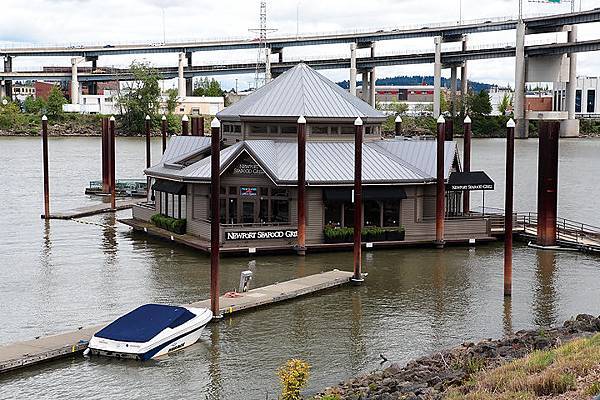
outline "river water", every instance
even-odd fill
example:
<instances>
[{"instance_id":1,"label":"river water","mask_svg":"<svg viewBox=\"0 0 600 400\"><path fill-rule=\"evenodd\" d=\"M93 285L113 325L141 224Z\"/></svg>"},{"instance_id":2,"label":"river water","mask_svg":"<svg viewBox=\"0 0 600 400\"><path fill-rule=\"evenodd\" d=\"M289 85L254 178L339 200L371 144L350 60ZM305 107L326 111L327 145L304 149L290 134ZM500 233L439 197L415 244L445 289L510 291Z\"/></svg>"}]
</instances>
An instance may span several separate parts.
<instances>
[{"instance_id":1,"label":"river water","mask_svg":"<svg viewBox=\"0 0 600 400\"><path fill-rule=\"evenodd\" d=\"M600 298L597 287L600 277L600 258L577 253L540 252L520 245L515 248L513 301L505 302L502 293L502 244L496 243L467 248L385 250L365 253L366 284L360 288L348 287L228 318L208 328L199 343L165 360L143 363L78 357L0 376L0 398L129 398L276 399L279 388L275 370L289 358L301 357L312 365L308 394L379 366L380 352L392 361L401 362L467 341L500 336L513 330L549 326L582 312L600 315ZM209 297L209 258L191 250L136 234L109 215L46 223L38 217L43 208L40 138L0 138L0 345L110 320L146 302L185 303ZM559 215L600 226L598 175L600 171L600 140L562 140L560 146ZM83 187L100 176L100 138L54 138L50 140L51 204L56 211L99 201L83 195ZM252 267L255 287L336 268L352 269L352 252L328 254L309 254L305 259L294 256L273 256L223 259L221 285L223 291L236 288L241 270ZM503 207L505 140L481 139L473 142L473 170L484 169L496 181L496 192L486 194L486 207ZM515 207L518 211L535 211L537 140L517 141ZM117 138L117 177L140 177L145 163L143 138ZM153 141L153 159L159 158L160 141ZM480 194L472 194L473 206L481 205ZM121 211L119 217L130 215L130 211Z\"/></svg>"}]
</instances>

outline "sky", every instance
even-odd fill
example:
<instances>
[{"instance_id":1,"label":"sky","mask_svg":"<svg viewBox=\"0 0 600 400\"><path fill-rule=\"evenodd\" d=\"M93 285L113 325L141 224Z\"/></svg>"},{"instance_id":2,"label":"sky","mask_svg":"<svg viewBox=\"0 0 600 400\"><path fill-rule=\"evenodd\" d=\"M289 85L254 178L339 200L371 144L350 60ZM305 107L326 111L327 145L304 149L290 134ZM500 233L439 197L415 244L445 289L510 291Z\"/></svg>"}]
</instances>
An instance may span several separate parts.
<instances>
[{"instance_id":1,"label":"sky","mask_svg":"<svg viewBox=\"0 0 600 400\"><path fill-rule=\"evenodd\" d=\"M165 37L167 41L236 37L251 38L254 34L248 31L259 26L259 0L224 0L218 1L188 0L2 0L2 23L0 27L0 47L34 44L61 44L147 42L161 43ZM371 28L375 30L408 26L430 26L435 23L450 22L516 16L518 11L518 0L277 0L271 0L267 2L268 27L277 30L269 35L345 31ZM514 58L470 62L468 79L511 86L514 81ZM176 66L177 54L171 53L164 55L109 56L100 58L98 66L127 66L133 61L147 61L157 66ZM193 64L256 60L256 50L236 50L225 52L210 52L194 53ZM349 54L348 44L284 49L284 58L323 57ZM379 54L419 50L433 50L433 38L378 42L375 50ZM377 78L400 75L433 75L433 65L382 67L377 69ZM70 59L62 57L48 58L23 57L14 60L14 69L37 69L42 65L70 66ZM571 4L546 4L524 0L524 15L559 13L570 11ZM474 46L478 45L514 42L514 31L470 35L469 43ZM578 59L578 75L600 76L600 57L595 53L581 53ZM254 75L226 75L216 77L226 89L234 86L237 77L240 91L254 82ZM588 24L579 28L579 40L599 38L600 24ZM528 43L566 41L565 33L529 36ZM600 7L600 0L576 0L576 8L588 9ZM339 80L348 79L348 70L322 71L330 79ZM449 77L449 70L443 70L443 76ZM173 86L176 82L168 81L166 86ZM452 49L451 44L443 48Z\"/></svg>"}]
</instances>

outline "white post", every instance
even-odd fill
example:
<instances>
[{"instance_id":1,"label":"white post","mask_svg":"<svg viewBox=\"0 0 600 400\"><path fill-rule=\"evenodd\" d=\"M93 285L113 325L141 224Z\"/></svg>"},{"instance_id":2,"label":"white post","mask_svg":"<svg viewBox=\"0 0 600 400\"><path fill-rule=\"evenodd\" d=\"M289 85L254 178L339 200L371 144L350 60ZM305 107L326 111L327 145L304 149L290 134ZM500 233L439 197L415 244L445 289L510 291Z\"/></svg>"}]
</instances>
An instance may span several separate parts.
<instances>
[{"instance_id":1,"label":"white post","mask_svg":"<svg viewBox=\"0 0 600 400\"><path fill-rule=\"evenodd\" d=\"M75 57L71 59L72 68L71 91L71 104L78 104L79 102L79 91L78 72L77 65L79 61L80 60L76 57Z\"/></svg>"},{"instance_id":2,"label":"white post","mask_svg":"<svg viewBox=\"0 0 600 400\"><path fill-rule=\"evenodd\" d=\"M178 72L178 96L180 99L186 97L186 82L184 76L184 67L185 53L179 53Z\"/></svg>"},{"instance_id":3,"label":"white post","mask_svg":"<svg viewBox=\"0 0 600 400\"><path fill-rule=\"evenodd\" d=\"M566 108L568 116L567 120L561 121L561 126L560 133L561 137L575 137L579 136L579 120L576 119L576 106L577 72L577 53L569 53L569 80L566 86ZM569 43L573 43L577 41L577 25L572 25L568 34L567 40Z\"/></svg>"},{"instance_id":4,"label":"white post","mask_svg":"<svg viewBox=\"0 0 600 400\"><path fill-rule=\"evenodd\" d=\"M434 66L434 88L433 111L433 117L437 119L441 113L441 106L440 102L441 92L441 72L442 68L441 59L441 45L442 39L439 35L434 38L435 53Z\"/></svg>"},{"instance_id":5,"label":"white post","mask_svg":"<svg viewBox=\"0 0 600 400\"><path fill-rule=\"evenodd\" d=\"M350 56L350 94L356 97L357 89L357 85L356 81L357 77L356 56L356 50L357 46L356 43L351 43L350 48L351 55Z\"/></svg>"}]
</instances>

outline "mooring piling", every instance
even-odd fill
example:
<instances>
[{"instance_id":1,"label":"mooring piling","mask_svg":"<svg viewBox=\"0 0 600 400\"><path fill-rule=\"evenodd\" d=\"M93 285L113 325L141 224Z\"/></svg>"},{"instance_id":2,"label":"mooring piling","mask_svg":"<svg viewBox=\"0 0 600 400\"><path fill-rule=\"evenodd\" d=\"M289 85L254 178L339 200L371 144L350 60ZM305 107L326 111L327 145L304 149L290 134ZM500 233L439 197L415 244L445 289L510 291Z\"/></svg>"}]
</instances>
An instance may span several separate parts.
<instances>
[{"instance_id":1,"label":"mooring piling","mask_svg":"<svg viewBox=\"0 0 600 400\"><path fill-rule=\"evenodd\" d=\"M395 136L401 136L402 134L402 119L400 115L397 115L395 119Z\"/></svg>"},{"instance_id":2,"label":"mooring piling","mask_svg":"<svg viewBox=\"0 0 600 400\"><path fill-rule=\"evenodd\" d=\"M219 303L219 284L220 252L220 140L220 131L221 125L219 120L215 117L211 123L211 212L211 269L210 278L211 282L210 297L211 310L213 313L213 318L221 318Z\"/></svg>"},{"instance_id":3,"label":"mooring piling","mask_svg":"<svg viewBox=\"0 0 600 400\"><path fill-rule=\"evenodd\" d=\"M50 217L50 210L49 187L49 178L48 155L48 122L47 117L45 114L42 118L42 137L43 159L43 179L44 201L44 217L47 221Z\"/></svg>"},{"instance_id":4,"label":"mooring piling","mask_svg":"<svg viewBox=\"0 0 600 400\"><path fill-rule=\"evenodd\" d=\"M102 132L102 190L103 194L108 194L110 191L109 168L109 158L108 154L109 150L109 117L103 117L101 126Z\"/></svg>"},{"instance_id":5,"label":"mooring piling","mask_svg":"<svg viewBox=\"0 0 600 400\"><path fill-rule=\"evenodd\" d=\"M162 152L164 155L165 149L166 151L167 133L167 120L165 115L163 115L161 119L161 127L162 147Z\"/></svg>"},{"instance_id":6,"label":"mooring piling","mask_svg":"<svg viewBox=\"0 0 600 400\"><path fill-rule=\"evenodd\" d=\"M471 148L472 126L472 122L468 114L463 121L464 136L463 141L463 172L470 172ZM467 190L463 192L463 214L467 214L470 213L470 191Z\"/></svg>"},{"instance_id":7,"label":"mooring piling","mask_svg":"<svg viewBox=\"0 0 600 400\"><path fill-rule=\"evenodd\" d=\"M145 120L145 126L146 148L146 168L150 168L151 164L151 117L148 115L146 115ZM147 184L146 188L148 201L150 201L151 195L151 178L147 176Z\"/></svg>"},{"instance_id":8,"label":"mooring piling","mask_svg":"<svg viewBox=\"0 0 600 400\"><path fill-rule=\"evenodd\" d=\"M183 115L181 122L182 122L182 135L184 136L188 136L189 134L189 119L187 115Z\"/></svg>"},{"instance_id":9,"label":"mooring piling","mask_svg":"<svg viewBox=\"0 0 600 400\"><path fill-rule=\"evenodd\" d=\"M505 197L505 218L504 263L504 296L509 297L512 295L512 271L513 225L513 198L514 176L514 144L515 122L511 118L507 123L506 162L506 174Z\"/></svg>"},{"instance_id":10,"label":"mooring piling","mask_svg":"<svg viewBox=\"0 0 600 400\"><path fill-rule=\"evenodd\" d=\"M115 172L116 174L115 165L115 120L114 116L111 116L109 122L109 161L110 185L111 207L114 210L116 210L116 183Z\"/></svg>"},{"instance_id":11,"label":"mooring piling","mask_svg":"<svg viewBox=\"0 0 600 400\"><path fill-rule=\"evenodd\" d=\"M445 122L444 118L441 114L437 121L437 147L436 164L437 168L436 181L436 221L435 225L436 229L436 238L435 243L438 248L444 248L444 229L445 207L445 179L444 175L445 141Z\"/></svg>"},{"instance_id":12,"label":"mooring piling","mask_svg":"<svg viewBox=\"0 0 600 400\"><path fill-rule=\"evenodd\" d=\"M298 148L298 163L297 202L298 234L296 251L298 255L306 255L306 239L305 235L306 229L306 215L305 211L306 195L306 119L302 116L300 116L297 122Z\"/></svg>"},{"instance_id":13,"label":"mooring piling","mask_svg":"<svg viewBox=\"0 0 600 400\"><path fill-rule=\"evenodd\" d=\"M362 154L363 136L364 130L362 118L357 117L355 121L355 151L354 174L354 194L353 198L354 206L354 273L351 281L356 284L360 284L364 281L362 273L362 242L361 238L362 230Z\"/></svg>"},{"instance_id":14,"label":"mooring piling","mask_svg":"<svg viewBox=\"0 0 600 400\"><path fill-rule=\"evenodd\" d=\"M556 222L557 218L558 180L558 164L559 142L560 122L556 121L539 121L539 145L538 168L538 202L537 206L538 214L537 239L537 244L541 246L555 246L557 238L557 229Z\"/></svg>"}]
</instances>

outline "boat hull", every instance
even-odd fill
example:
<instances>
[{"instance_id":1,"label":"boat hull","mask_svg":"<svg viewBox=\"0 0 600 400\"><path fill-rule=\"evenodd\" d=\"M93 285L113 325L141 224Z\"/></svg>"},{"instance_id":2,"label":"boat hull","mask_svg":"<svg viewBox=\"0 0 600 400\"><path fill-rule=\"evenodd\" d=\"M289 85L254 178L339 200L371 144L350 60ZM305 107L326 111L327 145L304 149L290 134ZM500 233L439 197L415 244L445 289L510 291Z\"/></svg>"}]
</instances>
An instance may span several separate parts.
<instances>
[{"instance_id":1,"label":"boat hull","mask_svg":"<svg viewBox=\"0 0 600 400\"><path fill-rule=\"evenodd\" d=\"M196 313L196 317L183 325L175 329L166 329L146 343L126 342L107 339L94 336L90 341L88 348L88 354L126 359L135 359L143 361L160 357L176 352L192 345L198 341L205 327L212 318L212 313L207 310L189 308L190 311Z\"/></svg>"}]
</instances>

